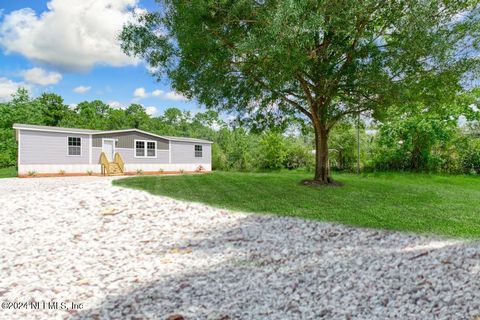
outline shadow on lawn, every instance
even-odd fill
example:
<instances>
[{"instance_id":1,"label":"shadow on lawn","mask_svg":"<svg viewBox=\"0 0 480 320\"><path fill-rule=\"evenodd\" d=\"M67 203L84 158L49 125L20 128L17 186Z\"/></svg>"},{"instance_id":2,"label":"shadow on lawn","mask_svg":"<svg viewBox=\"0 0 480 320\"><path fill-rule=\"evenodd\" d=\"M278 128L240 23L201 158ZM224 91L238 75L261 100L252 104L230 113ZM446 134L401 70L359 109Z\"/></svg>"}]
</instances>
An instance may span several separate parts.
<instances>
[{"instance_id":1,"label":"shadow on lawn","mask_svg":"<svg viewBox=\"0 0 480 320\"><path fill-rule=\"evenodd\" d=\"M234 226L225 230L221 227L204 232L192 232L192 236L175 245L186 253L170 254L176 272L154 274L157 280L137 287L120 295L108 296L97 306L74 315L72 319L164 319L173 314L180 314L189 319L307 319L351 317L368 318L390 318L410 314L421 315L425 310L428 319L449 313L471 319L480 308L480 264L480 248L479 243L442 240L378 230L352 228L292 218L250 215L239 219Z\"/></svg>"}]
</instances>

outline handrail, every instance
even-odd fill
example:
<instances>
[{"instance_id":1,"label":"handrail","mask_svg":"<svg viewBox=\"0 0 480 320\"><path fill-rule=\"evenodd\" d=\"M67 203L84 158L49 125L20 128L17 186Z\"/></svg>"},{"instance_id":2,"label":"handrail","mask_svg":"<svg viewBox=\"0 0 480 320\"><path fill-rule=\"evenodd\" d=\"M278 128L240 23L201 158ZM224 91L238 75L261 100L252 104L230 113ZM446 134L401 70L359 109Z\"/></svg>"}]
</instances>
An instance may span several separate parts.
<instances>
[{"instance_id":1,"label":"handrail","mask_svg":"<svg viewBox=\"0 0 480 320\"><path fill-rule=\"evenodd\" d=\"M122 173L124 173L124 162L120 154L121 153L116 152L114 157L114 161L119 167Z\"/></svg>"},{"instance_id":2,"label":"handrail","mask_svg":"<svg viewBox=\"0 0 480 320\"><path fill-rule=\"evenodd\" d=\"M103 175L107 175L109 171L109 162L107 157L105 153L103 151L100 156L100 161L102 173Z\"/></svg>"}]
</instances>

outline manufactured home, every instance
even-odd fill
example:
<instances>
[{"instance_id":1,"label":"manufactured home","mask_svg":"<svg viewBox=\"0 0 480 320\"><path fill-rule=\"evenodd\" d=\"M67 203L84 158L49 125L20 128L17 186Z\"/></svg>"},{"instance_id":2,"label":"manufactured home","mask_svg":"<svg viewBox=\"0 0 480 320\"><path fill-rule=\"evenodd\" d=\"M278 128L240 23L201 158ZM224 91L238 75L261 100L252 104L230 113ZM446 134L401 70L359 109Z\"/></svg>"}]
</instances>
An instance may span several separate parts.
<instances>
[{"instance_id":1,"label":"manufactured home","mask_svg":"<svg viewBox=\"0 0 480 320\"><path fill-rule=\"evenodd\" d=\"M18 146L18 175L25 175L33 173L77 173L90 174L94 173L108 175L141 172L176 172L211 171L211 141L184 137L176 137L159 135L137 129L111 130L107 131L19 124L14 124Z\"/></svg>"}]
</instances>

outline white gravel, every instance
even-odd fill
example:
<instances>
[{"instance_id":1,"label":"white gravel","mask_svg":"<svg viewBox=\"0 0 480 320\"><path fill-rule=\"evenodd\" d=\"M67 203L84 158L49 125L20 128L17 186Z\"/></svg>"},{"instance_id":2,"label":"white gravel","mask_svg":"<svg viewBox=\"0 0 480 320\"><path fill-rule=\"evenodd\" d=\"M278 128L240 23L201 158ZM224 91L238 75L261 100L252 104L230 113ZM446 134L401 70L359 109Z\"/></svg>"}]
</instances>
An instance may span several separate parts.
<instances>
[{"instance_id":1,"label":"white gravel","mask_svg":"<svg viewBox=\"0 0 480 320\"><path fill-rule=\"evenodd\" d=\"M53 301L84 304L82 310L0 310L0 319L165 319L174 313L189 319L473 319L480 314L480 243L427 237L394 232L354 228L300 219L234 213L201 205L151 195L145 192L113 187L110 178L68 178L0 179L0 301L22 302L31 301Z\"/></svg>"}]
</instances>

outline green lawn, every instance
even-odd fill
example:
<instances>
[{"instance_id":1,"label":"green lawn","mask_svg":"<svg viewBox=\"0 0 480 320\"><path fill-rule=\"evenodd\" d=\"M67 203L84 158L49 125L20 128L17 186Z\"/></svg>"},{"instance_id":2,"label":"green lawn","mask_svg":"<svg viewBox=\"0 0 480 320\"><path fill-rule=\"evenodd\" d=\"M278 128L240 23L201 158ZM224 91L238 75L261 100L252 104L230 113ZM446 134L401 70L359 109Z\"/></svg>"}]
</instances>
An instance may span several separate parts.
<instances>
[{"instance_id":1,"label":"green lawn","mask_svg":"<svg viewBox=\"0 0 480 320\"><path fill-rule=\"evenodd\" d=\"M4 168L0 168L0 178L5 178L16 177L17 175L17 171L15 167L8 167Z\"/></svg>"},{"instance_id":2,"label":"green lawn","mask_svg":"<svg viewBox=\"0 0 480 320\"><path fill-rule=\"evenodd\" d=\"M252 173L216 172L211 174L197 175L163 176L146 176L130 178L114 181L115 185L129 187L184 200L199 202L218 207L250 212L275 214L338 222L351 225L454 236L476 238L480 238L480 177L390 173L372 174L358 176L351 174L337 174L333 178L344 183L344 187L307 187L299 184L300 180L311 178L311 174L283 172L273 173Z\"/></svg>"}]
</instances>

